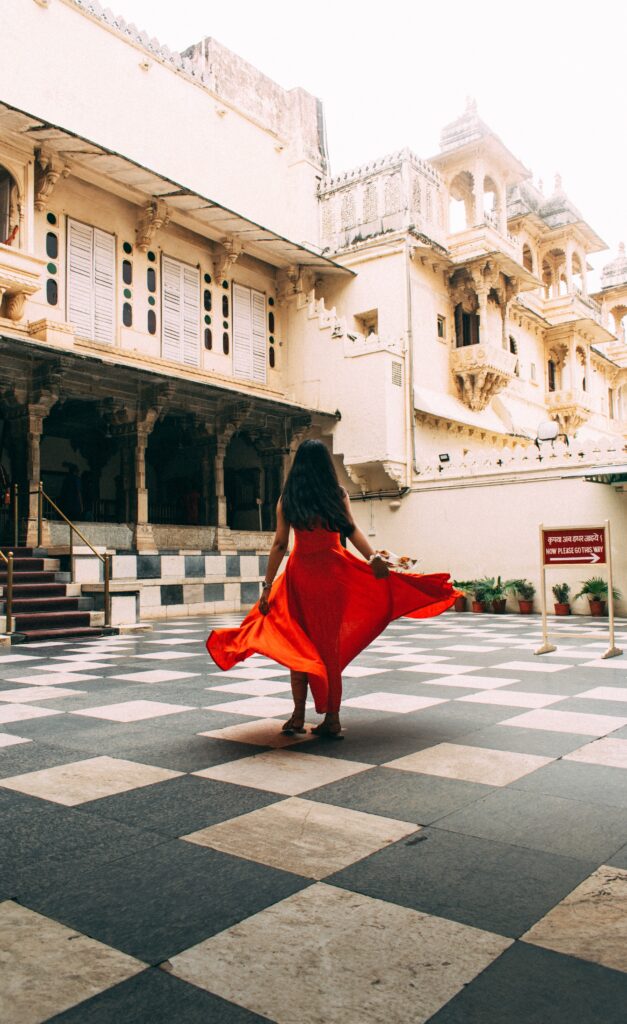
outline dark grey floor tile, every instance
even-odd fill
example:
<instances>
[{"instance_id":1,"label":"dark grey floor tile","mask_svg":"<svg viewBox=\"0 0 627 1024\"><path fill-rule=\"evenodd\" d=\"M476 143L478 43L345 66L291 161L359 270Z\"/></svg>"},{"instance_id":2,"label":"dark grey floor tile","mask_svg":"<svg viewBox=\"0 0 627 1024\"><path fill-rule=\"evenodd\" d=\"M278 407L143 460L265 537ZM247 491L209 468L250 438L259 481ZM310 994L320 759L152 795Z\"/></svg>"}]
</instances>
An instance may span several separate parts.
<instances>
[{"instance_id":1,"label":"dark grey floor tile","mask_svg":"<svg viewBox=\"0 0 627 1024\"><path fill-rule=\"evenodd\" d=\"M0 831L0 887L16 896L71 884L79 873L88 872L101 865L127 858L162 842L164 837L134 827L83 815L75 809L20 795L9 820L3 816L4 827Z\"/></svg>"},{"instance_id":2,"label":"dark grey floor tile","mask_svg":"<svg viewBox=\"0 0 627 1024\"><path fill-rule=\"evenodd\" d=\"M304 798L377 815L424 825L482 798L492 791L492 787L459 780L424 775L380 767L308 792Z\"/></svg>"},{"instance_id":3,"label":"dark grey floor tile","mask_svg":"<svg viewBox=\"0 0 627 1024\"><path fill-rule=\"evenodd\" d=\"M184 776L82 804L81 811L99 818L106 818L132 825L141 824L142 828L170 836L180 836L241 815L279 801L283 797L264 791L203 778Z\"/></svg>"},{"instance_id":4,"label":"dark grey floor tile","mask_svg":"<svg viewBox=\"0 0 627 1024\"><path fill-rule=\"evenodd\" d=\"M595 865L576 860L496 842L442 832L438 827L432 827L388 847L325 879L329 883L379 899L511 937L521 935L588 876Z\"/></svg>"},{"instance_id":5,"label":"dark grey floor tile","mask_svg":"<svg viewBox=\"0 0 627 1024\"><path fill-rule=\"evenodd\" d=\"M617 728L621 728L627 718L627 701L611 700L573 697L561 702L557 706L560 711L582 714L591 714L611 716L624 720L617 722ZM599 680L595 678L587 689L592 689L597 685L607 686L605 680ZM623 688L627 686L627 672L624 677Z\"/></svg>"},{"instance_id":6,"label":"dark grey floor tile","mask_svg":"<svg viewBox=\"0 0 627 1024\"><path fill-rule=\"evenodd\" d=\"M455 832L498 841L600 864L627 839L627 817L623 810L544 794L523 792L511 787L506 787L489 795L481 801L467 808L455 812L438 822L438 827Z\"/></svg>"},{"instance_id":7,"label":"dark grey floor tile","mask_svg":"<svg viewBox=\"0 0 627 1024\"><path fill-rule=\"evenodd\" d=\"M373 764L380 764L391 760L426 748L444 741L449 737L415 721L410 722L407 715L386 715L384 719L378 714L347 710L341 716L345 739L344 743L323 739L315 739L307 743L307 753L319 753L327 756ZM312 716L312 720L316 720L317 716Z\"/></svg>"},{"instance_id":8,"label":"dark grey floor tile","mask_svg":"<svg viewBox=\"0 0 627 1024\"><path fill-rule=\"evenodd\" d=\"M463 736L463 745L483 747L516 753L532 754L548 757L559 757L578 749L590 740L580 734L569 734L536 729L497 725L469 732ZM503 709L516 713L517 709Z\"/></svg>"},{"instance_id":9,"label":"dark grey floor tile","mask_svg":"<svg viewBox=\"0 0 627 1024\"><path fill-rule=\"evenodd\" d=\"M70 884L59 889L22 898L24 905L150 964L158 963L307 886L309 881L294 875L176 839L116 863L104 865L95 873L74 887Z\"/></svg>"},{"instance_id":10,"label":"dark grey floor tile","mask_svg":"<svg viewBox=\"0 0 627 1024\"><path fill-rule=\"evenodd\" d=\"M76 751L60 746L33 741L0 749L0 780L6 778L68 763L78 760ZM18 726L26 723L14 723ZM21 735L16 729L15 734Z\"/></svg>"},{"instance_id":11,"label":"dark grey floor tile","mask_svg":"<svg viewBox=\"0 0 627 1024\"><path fill-rule=\"evenodd\" d=\"M627 870L627 845L624 845L609 857L606 859L605 863L611 866Z\"/></svg>"},{"instance_id":12,"label":"dark grey floor tile","mask_svg":"<svg viewBox=\"0 0 627 1024\"><path fill-rule=\"evenodd\" d=\"M116 738L110 738L107 743L106 754L128 760L183 772L192 772L245 757L269 748L193 735L154 738L146 736L140 737L123 734Z\"/></svg>"},{"instance_id":13,"label":"dark grey floor tile","mask_svg":"<svg viewBox=\"0 0 627 1024\"><path fill-rule=\"evenodd\" d=\"M456 737L483 727L493 726L511 716L511 709L500 706L474 704L468 703L463 704L455 700L445 704L436 705L416 712L411 712L405 716L410 722L419 723L426 728L431 728L435 732L442 733L452 737Z\"/></svg>"},{"instance_id":14,"label":"dark grey floor tile","mask_svg":"<svg viewBox=\"0 0 627 1024\"><path fill-rule=\"evenodd\" d=\"M187 983L157 968L152 968L50 1019L48 1024L257 1024L268 1020Z\"/></svg>"},{"instance_id":15,"label":"dark grey floor tile","mask_svg":"<svg viewBox=\"0 0 627 1024\"><path fill-rule=\"evenodd\" d=\"M576 800L591 804L605 804L611 807L627 809L627 787L624 769L564 760L560 760L547 765L513 783L513 788Z\"/></svg>"},{"instance_id":16,"label":"dark grey floor tile","mask_svg":"<svg viewBox=\"0 0 627 1024\"><path fill-rule=\"evenodd\" d=\"M538 1024L624 1024L627 999L627 975L549 951L517 942L429 1020L429 1024Z\"/></svg>"},{"instance_id":17,"label":"dark grey floor tile","mask_svg":"<svg viewBox=\"0 0 627 1024\"><path fill-rule=\"evenodd\" d=\"M516 691L561 696L565 699L573 697L591 687L590 676L574 679L569 671L562 672L540 675L535 673L521 672L518 679L509 686L501 689L511 689ZM556 704L550 707L562 707Z\"/></svg>"}]
</instances>

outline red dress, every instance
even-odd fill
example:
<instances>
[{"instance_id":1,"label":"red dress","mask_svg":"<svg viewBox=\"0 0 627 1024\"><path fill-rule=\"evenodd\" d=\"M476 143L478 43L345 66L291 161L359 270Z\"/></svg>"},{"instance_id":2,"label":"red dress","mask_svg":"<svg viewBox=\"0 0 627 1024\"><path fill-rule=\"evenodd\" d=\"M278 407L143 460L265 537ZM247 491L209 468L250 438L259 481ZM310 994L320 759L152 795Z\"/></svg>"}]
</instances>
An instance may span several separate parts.
<instances>
[{"instance_id":1,"label":"red dress","mask_svg":"<svg viewBox=\"0 0 627 1024\"><path fill-rule=\"evenodd\" d=\"M386 628L390 621L402 616L422 618L438 615L452 605L456 596L447 574L418 575L391 571L387 578L376 579L368 563L355 557L341 546L339 534L320 528L295 531L295 545L284 572L275 581L269 596L270 612L264 617L256 604L239 627L212 631L207 641L207 651L221 669L227 670L255 653L259 653L295 671L306 673L317 713L338 712L342 693L341 674L343 669Z\"/></svg>"}]
</instances>

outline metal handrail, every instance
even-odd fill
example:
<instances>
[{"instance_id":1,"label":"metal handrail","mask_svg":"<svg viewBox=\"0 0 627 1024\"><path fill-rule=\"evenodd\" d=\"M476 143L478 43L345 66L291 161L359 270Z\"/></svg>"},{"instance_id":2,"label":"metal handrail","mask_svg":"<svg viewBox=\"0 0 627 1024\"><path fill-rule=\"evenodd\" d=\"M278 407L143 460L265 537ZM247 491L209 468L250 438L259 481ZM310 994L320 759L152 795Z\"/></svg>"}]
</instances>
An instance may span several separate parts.
<instances>
[{"instance_id":1,"label":"metal handrail","mask_svg":"<svg viewBox=\"0 0 627 1024\"><path fill-rule=\"evenodd\" d=\"M6 619L5 630L7 634L12 633L13 621L13 616L12 612L13 602L13 585L14 563L14 553L10 550L7 556L0 549L0 556L7 567L7 579L5 599L5 615Z\"/></svg>"},{"instance_id":2,"label":"metal handrail","mask_svg":"<svg viewBox=\"0 0 627 1024\"><path fill-rule=\"evenodd\" d=\"M42 483L40 481L37 490L38 498L38 546L41 547L43 534L43 501L46 500L59 516L65 521L69 528L69 547L71 579L74 583L73 537L74 531L81 540L103 564L104 570L104 598L105 626L111 626L111 599L110 590L111 568L111 555L99 553L78 528L56 504L44 490Z\"/></svg>"}]
</instances>

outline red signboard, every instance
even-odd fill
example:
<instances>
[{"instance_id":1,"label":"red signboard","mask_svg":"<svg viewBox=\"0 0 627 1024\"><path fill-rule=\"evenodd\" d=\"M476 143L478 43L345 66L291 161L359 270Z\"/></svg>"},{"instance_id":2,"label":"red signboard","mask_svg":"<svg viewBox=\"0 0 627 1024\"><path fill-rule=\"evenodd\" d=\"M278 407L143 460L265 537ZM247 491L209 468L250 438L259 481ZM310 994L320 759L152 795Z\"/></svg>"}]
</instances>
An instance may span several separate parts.
<instances>
[{"instance_id":1,"label":"red signboard","mask_svg":"<svg viewBox=\"0 0 627 1024\"><path fill-rule=\"evenodd\" d=\"M544 565L595 564L606 562L606 544L604 527L545 529L541 532L543 536L543 555Z\"/></svg>"}]
</instances>

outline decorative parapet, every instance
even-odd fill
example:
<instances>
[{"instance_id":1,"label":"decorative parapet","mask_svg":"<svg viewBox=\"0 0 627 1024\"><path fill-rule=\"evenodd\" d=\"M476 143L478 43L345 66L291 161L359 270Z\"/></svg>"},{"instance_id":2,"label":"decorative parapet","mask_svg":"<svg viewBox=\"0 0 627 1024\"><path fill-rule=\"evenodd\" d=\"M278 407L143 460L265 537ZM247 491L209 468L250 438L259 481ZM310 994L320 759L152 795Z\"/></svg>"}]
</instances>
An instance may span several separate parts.
<instances>
[{"instance_id":1,"label":"decorative parapet","mask_svg":"<svg viewBox=\"0 0 627 1024\"><path fill-rule=\"evenodd\" d=\"M551 392L547 397L547 408L551 416L557 420L561 432L568 436L572 436L578 428L589 419L592 411L589 397L586 393L578 389L570 389Z\"/></svg>"},{"instance_id":2,"label":"decorative parapet","mask_svg":"<svg viewBox=\"0 0 627 1024\"><path fill-rule=\"evenodd\" d=\"M419 483L431 483L435 481L445 486L448 482L480 477L492 477L497 483L499 478L509 477L513 474L536 475L546 471L565 471L589 467L592 476L596 467L618 464L623 465L627 452L627 445L610 441L578 443L571 442L570 447L559 441L553 446L543 446L541 451L533 445L511 451L501 450L487 454L474 453L458 460L453 457L450 462L443 465L436 455L428 456L420 466Z\"/></svg>"},{"instance_id":3,"label":"decorative parapet","mask_svg":"<svg viewBox=\"0 0 627 1024\"><path fill-rule=\"evenodd\" d=\"M41 259L17 249L0 244L0 308L1 314L16 322L22 320L26 299L41 288L46 260Z\"/></svg>"},{"instance_id":4,"label":"decorative parapet","mask_svg":"<svg viewBox=\"0 0 627 1024\"><path fill-rule=\"evenodd\" d=\"M418 158L409 148L391 153L379 159L344 172L334 177L329 176L322 179L318 188L319 196L343 188L352 183L395 168L400 168L401 164L405 162L430 179L437 187L443 187L444 183L440 174L429 162Z\"/></svg>"},{"instance_id":5,"label":"decorative parapet","mask_svg":"<svg viewBox=\"0 0 627 1024\"><path fill-rule=\"evenodd\" d=\"M483 343L455 349L451 352L451 368L460 398L470 409L477 411L484 410L493 397L503 390L514 377L516 361L516 356L503 349L488 343Z\"/></svg>"}]
</instances>

